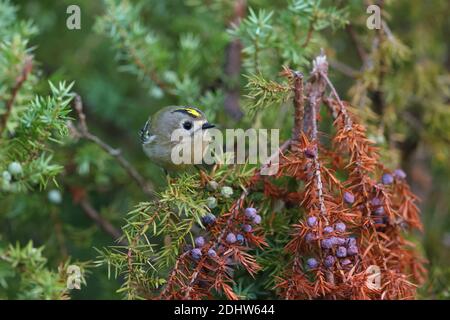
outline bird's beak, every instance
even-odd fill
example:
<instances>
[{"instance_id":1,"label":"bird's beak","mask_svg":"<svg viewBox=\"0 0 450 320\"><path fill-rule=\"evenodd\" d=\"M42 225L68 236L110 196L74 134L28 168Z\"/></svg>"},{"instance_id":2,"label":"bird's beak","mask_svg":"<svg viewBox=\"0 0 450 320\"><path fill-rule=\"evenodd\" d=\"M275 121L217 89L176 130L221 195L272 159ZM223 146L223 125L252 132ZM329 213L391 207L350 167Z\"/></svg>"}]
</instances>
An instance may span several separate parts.
<instances>
[{"instance_id":1,"label":"bird's beak","mask_svg":"<svg viewBox=\"0 0 450 320\"><path fill-rule=\"evenodd\" d=\"M216 126L213 124L211 124L207 122L205 122L202 126L202 130L211 129L209 128L213 128Z\"/></svg>"},{"instance_id":2,"label":"bird's beak","mask_svg":"<svg viewBox=\"0 0 450 320\"><path fill-rule=\"evenodd\" d=\"M147 121L144 126L140 131L140 135L141 143L143 143L144 144L148 138L148 133L149 121Z\"/></svg>"}]
</instances>

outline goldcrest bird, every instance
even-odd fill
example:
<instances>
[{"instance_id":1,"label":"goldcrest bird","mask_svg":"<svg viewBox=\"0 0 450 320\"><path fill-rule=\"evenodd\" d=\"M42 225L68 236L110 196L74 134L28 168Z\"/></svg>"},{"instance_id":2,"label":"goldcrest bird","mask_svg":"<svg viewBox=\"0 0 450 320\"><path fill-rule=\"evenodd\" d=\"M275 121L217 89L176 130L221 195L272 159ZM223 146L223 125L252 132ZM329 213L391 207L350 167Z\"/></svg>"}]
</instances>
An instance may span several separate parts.
<instances>
[{"instance_id":1,"label":"goldcrest bird","mask_svg":"<svg viewBox=\"0 0 450 320\"><path fill-rule=\"evenodd\" d=\"M208 122L204 113L200 110L194 107L186 106L169 106L160 110L155 114L149 118L140 132L141 141L145 154L155 163L167 171L175 171L184 170L189 166L194 166L187 164L175 164L172 159L172 150L178 142L172 140L172 134L176 129L180 129L186 134L187 140L190 145L193 140L194 134L199 133L201 129L204 134L206 130L215 127ZM206 151L207 142L203 140L202 150Z\"/></svg>"}]
</instances>

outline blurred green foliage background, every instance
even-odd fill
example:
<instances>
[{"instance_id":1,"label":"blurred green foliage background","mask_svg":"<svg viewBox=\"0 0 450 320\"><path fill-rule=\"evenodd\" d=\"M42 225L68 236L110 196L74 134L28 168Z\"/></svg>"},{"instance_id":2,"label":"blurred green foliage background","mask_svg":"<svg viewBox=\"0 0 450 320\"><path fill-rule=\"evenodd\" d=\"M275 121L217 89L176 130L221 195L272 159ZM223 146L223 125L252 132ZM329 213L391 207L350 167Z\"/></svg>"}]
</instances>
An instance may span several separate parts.
<instances>
[{"instance_id":1,"label":"blurred green foliage background","mask_svg":"<svg viewBox=\"0 0 450 320\"><path fill-rule=\"evenodd\" d=\"M234 1L171 0L167 1L130 1L131 5L114 12L114 1L63 0L59 1L42 0L38 1L17 0L18 16L25 20L32 20L40 32L30 40L40 76L53 82L75 81L74 90L82 97L90 130L112 146L121 149L124 155L140 172L160 189L166 184L163 172L148 161L141 150L138 133L149 114L164 106L172 104L193 104L202 107L221 127L280 126L279 111L273 107L256 119L245 111L245 78L241 75L227 75L224 71L227 61L227 49L234 36L241 36L245 48L252 49L246 42L245 30L231 33L227 31L235 14ZM371 135L380 145L387 164L393 167L400 165L406 170L414 190L420 197L425 232L415 237L429 262L429 283L420 290L420 298L450 298L450 186L449 145L450 141L449 80L449 6L447 1L385 1L384 13L390 29L399 43L378 51L384 65L364 69L353 40L347 28L317 30L311 44L304 50L287 31L288 25L281 13L292 1L251 0L247 3L245 13L249 13L248 7L274 13L273 28L269 30L265 46L277 45L277 53L261 53L262 72L269 78L275 79L284 63L308 73L310 59L323 47L332 61L330 74L342 97L359 107L360 115L367 121ZM87 218L74 197L75 189L86 194L95 208L118 228L123 224L124 215L137 203L147 198L111 157L90 142L69 140L65 145L55 147L54 162L64 165L64 172L56 178L63 198L59 205L48 201L48 192L58 186L50 185L44 190L2 198L0 236L1 243L27 243L31 238L36 246L44 245L49 266L55 270L66 254L79 261L96 260L97 252L93 249L112 245L112 239ZM81 299L117 299L122 297L115 292L120 286L119 281L107 277L106 267L92 268L81 291L73 290L70 296ZM333 6L346 9L345 19L350 22L361 46L370 53L376 31L365 28L366 6L360 1L333 1ZM224 111L224 102L231 88L239 87L241 108L246 115L238 121ZM169 89L159 87L130 61L128 47L134 47L147 68L171 85ZM67 7L76 3L81 9L81 30L66 29ZM240 74L250 74L255 71L245 58ZM47 93L49 88L45 80L37 84L37 93ZM372 99L380 91L384 92L382 109ZM290 131L288 126L282 130L287 137ZM383 83L379 83L379 72L383 72ZM358 75L349 76L348 67ZM323 1L323 7L331 6L331 2ZM299 25L304 37L306 26ZM129 26L139 20L143 25ZM121 38L121 27L126 34Z\"/></svg>"}]
</instances>

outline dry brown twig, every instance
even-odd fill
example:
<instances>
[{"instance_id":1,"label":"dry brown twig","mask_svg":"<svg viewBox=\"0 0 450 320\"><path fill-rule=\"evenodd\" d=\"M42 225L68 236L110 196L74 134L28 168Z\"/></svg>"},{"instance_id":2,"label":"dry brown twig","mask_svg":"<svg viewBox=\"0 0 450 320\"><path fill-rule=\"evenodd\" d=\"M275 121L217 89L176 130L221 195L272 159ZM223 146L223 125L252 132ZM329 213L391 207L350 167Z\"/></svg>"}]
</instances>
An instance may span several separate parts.
<instances>
[{"instance_id":1,"label":"dry brown twig","mask_svg":"<svg viewBox=\"0 0 450 320\"><path fill-rule=\"evenodd\" d=\"M116 149L112 147L97 136L91 133L88 128L81 98L79 95L76 95L74 101L74 108L77 113L79 118L78 133L80 136L96 144L113 157L117 160L117 161L128 174L141 188L144 193L150 197L154 199L155 194L153 185L144 178L123 156L120 149Z\"/></svg>"},{"instance_id":2,"label":"dry brown twig","mask_svg":"<svg viewBox=\"0 0 450 320\"><path fill-rule=\"evenodd\" d=\"M358 76L359 72L359 71L348 65L340 61L333 59L329 59L329 63L330 65L333 69L338 71L344 75L351 78L355 78Z\"/></svg>"},{"instance_id":3,"label":"dry brown twig","mask_svg":"<svg viewBox=\"0 0 450 320\"><path fill-rule=\"evenodd\" d=\"M79 120L77 127L72 126L71 129L75 131L75 134L98 145L105 151L117 160L117 161L127 173L141 188L143 192L151 198L155 197L154 189L152 185L143 178L139 173L123 156L120 150L114 148L89 131L86 121L86 116L83 110L83 106L81 98L79 95L75 95L74 102L74 108L77 113ZM92 220L104 231L118 241L120 245L128 245L127 240L117 240L122 238L122 232L113 226L109 221L102 217L84 195L79 202L81 207L87 216Z\"/></svg>"},{"instance_id":4,"label":"dry brown twig","mask_svg":"<svg viewBox=\"0 0 450 320\"><path fill-rule=\"evenodd\" d=\"M88 200L87 198L83 198L79 203L81 207L87 216L97 224L103 231L112 236L112 238L118 242L118 244L125 246L128 244L126 240L121 240L122 236L122 232L118 229L113 226L110 222L101 216Z\"/></svg>"},{"instance_id":5,"label":"dry brown twig","mask_svg":"<svg viewBox=\"0 0 450 320\"><path fill-rule=\"evenodd\" d=\"M367 60L367 56L368 56L365 50L351 24L349 24L346 26L346 30L350 37L352 42L355 47L362 62L365 64Z\"/></svg>"},{"instance_id":6,"label":"dry brown twig","mask_svg":"<svg viewBox=\"0 0 450 320\"><path fill-rule=\"evenodd\" d=\"M239 105L239 98L240 98L238 81L241 71L241 55L242 45L239 39L234 39L227 46L225 54L225 62L224 73L229 79L230 84L225 87L225 95L224 106L225 110L233 119L238 120L244 115ZM238 26L242 18L244 18L246 10L246 0L235 0L233 8L233 15L228 24L229 27Z\"/></svg>"},{"instance_id":7,"label":"dry brown twig","mask_svg":"<svg viewBox=\"0 0 450 320\"><path fill-rule=\"evenodd\" d=\"M24 63L21 73L17 78L14 86L12 89L11 96L6 102L6 110L4 114L0 118L0 137L6 127L9 117L12 111L12 109L18 93L24 83L28 78L32 70L33 66L33 56L27 56Z\"/></svg>"},{"instance_id":8,"label":"dry brown twig","mask_svg":"<svg viewBox=\"0 0 450 320\"><path fill-rule=\"evenodd\" d=\"M324 199L323 190L322 180L321 165L318 154L319 150L318 146L318 142L317 117L317 110L323 95L324 89L322 84L318 84L317 86L313 86L312 92L310 93L309 98L310 107L309 110L311 113L311 140L314 144L315 148L313 157L313 161L316 187L318 194L318 198L320 209L321 214L325 217L327 216L327 212ZM317 81L321 81L318 78Z\"/></svg>"},{"instance_id":9,"label":"dry brown twig","mask_svg":"<svg viewBox=\"0 0 450 320\"><path fill-rule=\"evenodd\" d=\"M292 136L292 140L297 141L300 139L300 135L303 130L304 105L304 101L303 90L304 92L303 83L303 74L297 71L293 71L293 78L294 89L293 87L294 95L293 103L294 105L294 123Z\"/></svg>"}]
</instances>

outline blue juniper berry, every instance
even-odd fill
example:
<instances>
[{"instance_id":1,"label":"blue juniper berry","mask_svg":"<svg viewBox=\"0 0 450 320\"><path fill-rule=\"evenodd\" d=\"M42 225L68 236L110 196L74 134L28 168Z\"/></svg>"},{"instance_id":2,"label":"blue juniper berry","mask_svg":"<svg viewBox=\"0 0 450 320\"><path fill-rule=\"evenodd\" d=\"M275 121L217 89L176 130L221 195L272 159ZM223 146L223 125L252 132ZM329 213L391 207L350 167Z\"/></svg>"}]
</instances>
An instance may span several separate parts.
<instances>
[{"instance_id":1,"label":"blue juniper berry","mask_svg":"<svg viewBox=\"0 0 450 320\"><path fill-rule=\"evenodd\" d=\"M389 185L393 183L394 181L394 179L392 175L388 173L384 173L381 179L381 180L384 185Z\"/></svg>"},{"instance_id":2,"label":"blue juniper berry","mask_svg":"<svg viewBox=\"0 0 450 320\"><path fill-rule=\"evenodd\" d=\"M256 215L255 217L254 215L253 222L256 224L260 224L262 219L261 220L261 216L260 215Z\"/></svg>"},{"instance_id":3,"label":"blue juniper berry","mask_svg":"<svg viewBox=\"0 0 450 320\"><path fill-rule=\"evenodd\" d=\"M317 267L318 265L318 261L314 258L309 258L307 261L307 265L309 269L313 269Z\"/></svg>"},{"instance_id":4,"label":"blue juniper berry","mask_svg":"<svg viewBox=\"0 0 450 320\"><path fill-rule=\"evenodd\" d=\"M321 247L324 249L331 249L333 247L334 243L333 239L329 238L327 239L323 239L321 242Z\"/></svg>"},{"instance_id":5,"label":"blue juniper berry","mask_svg":"<svg viewBox=\"0 0 450 320\"><path fill-rule=\"evenodd\" d=\"M380 206L382 203L381 199L377 197L374 197L371 201L371 205L375 207Z\"/></svg>"},{"instance_id":6,"label":"blue juniper berry","mask_svg":"<svg viewBox=\"0 0 450 320\"><path fill-rule=\"evenodd\" d=\"M336 252L336 256L340 258L344 258L347 254L347 249L345 247L341 246L337 248Z\"/></svg>"},{"instance_id":7,"label":"blue juniper berry","mask_svg":"<svg viewBox=\"0 0 450 320\"><path fill-rule=\"evenodd\" d=\"M352 245L348 247L347 252L348 255L351 256L358 254L358 249L356 245Z\"/></svg>"},{"instance_id":8,"label":"blue juniper berry","mask_svg":"<svg viewBox=\"0 0 450 320\"><path fill-rule=\"evenodd\" d=\"M323 229L323 230L325 234L328 234L333 232L334 230L335 229L331 226L328 226Z\"/></svg>"},{"instance_id":9,"label":"blue juniper berry","mask_svg":"<svg viewBox=\"0 0 450 320\"><path fill-rule=\"evenodd\" d=\"M196 248L195 248L190 251L192 252L190 252L192 257L196 260L200 259L202 255L202 253L200 249Z\"/></svg>"},{"instance_id":10,"label":"blue juniper berry","mask_svg":"<svg viewBox=\"0 0 450 320\"><path fill-rule=\"evenodd\" d=\"M340 262L342 266L344 266L348 265L352 263L350 259L346 258L347 259L344 259Z\"/></svg>"},{"instance_id":11,"label":"blue juniper berry","mask_svg":"<svg viewBox=\"0 0 450 320\"><path fill-rule=\"evenodd\" d=\"M196 247L200 248L204 246L205 242L205 240L202 236L198 236L200 237L195 238L194 242L195 242Z\"/></svg>"},{"instance_id":12,"label":"blue juniper berry","mask_svg":"<svg viewBox=\"0 0 450 320\"><path fill-rule=\"evenodd\" d=\"M407 176L405 172L401 169L396 169L394 172L394 176L399 179L405 179Z\"/></svg>"},{"instance_id":13,"label":"blue juniper berry","mask_svg":"<svg viewBox=\"0 0 450 320\"><path fill-rule=\"evenodd\" d=\"M355 199L354 195L352 193L348 192L344 192L344 197L343 195L344 201L348 204L353 204Z\"/></svg>"},{"instance_id":14,"label":"blue juniper berry","mask_svg":"<svg viewBox=\"0 0 450 320\"><path fill-rule=\"evenodd\" d=\"M250 219L252 219L256 216L257 212L258 211L254 208L250 207L245 209L245 216Z\"/></svg>"},{"instance_id":15,"label":"blue juniper berry","mask_svg":"<svg viewBox=\"0 0 450 320\"><path fill-rule=\"evenodd\" d=\"M330 255L325 258L324 263L325 267L329 268L333 267L333 266L335 262L335 258L332 256Z\"/></svg>"},{"instance_id":16,"label":"blue juniper berry","mask_svg":"<svg viewBox=\"0 0 450 320\"><path fill-rule=\"evenodd\" d=\"M214 258L218 255L217 254L215 250L211 248L211 249L208 250L208 256L212 258Z\"/></svg>"},{"instance_id":17,"label":"blue juniper berry","mask_svg":"<svg viewBox=\"0 0 450 320\"><path fill-rule=\"evenodd\" d=\"M356 246L356 238L352 237L349 237L347 240L347 246Z\"/></svg>"},{"instance_id":18,"label":"blue juniper berry","mask_svg":"<svg viewBox=\"0 0 450 320\"><path fill-rule=\"evenodd\" d=\"M237 240L235 234L230 232L226 237L226 242L230 243L231 244L235 243Z\"/></svg>"},{"instance_id":19,"label":"blue juniper berry","mask_svg":"<svg viewBox=\"0 0 450 320\"><path fill-rule=\"evenodd\" d=\"M347 239L346 238L338 237L331 237L330 239L332 240L334 244L338 245L342 245L341 246L346 244L347 243Z\"/></svg>"},{"instance_id":20,"label":"blue juniper berry","mask_svg":"<svg viewBox=\"0 0 450 320\"><path fill-rule=\"evenodd\" d=\"M315 240L315 236L314 234L310 232L311 233L307 233L305 237L305 241L307 242L311 242L311 241Z\"/></svg>"},{"instance_id":21,"label":"blue juniper berry","mask_svg":"<svg viewBox=\"0 0 450 320\"><path fill-rule=\"evenodd\" d=\"M346 225L344 223L340 222L339 222L335 224L335 230L339 232L345 232L346 228Z\"/></svg>"},{"instance_id":22,"label":"blue juniper berry","mask_svg":"<svg viewBox=\"0 0 450 320\"><path fill-rule=\"evenodd\" d=\"M216 217L212 214L208 214L203 217L202 218L202 222L206 225L211 225L215 223L216 219Z\"/></svg>"},{"instance_id":23,"label":"blue juniper berry","mask_svg":"<svg viewBox=\"0 0 450 320\"><path fill-rule=\"evenodd\" d=\"M317 217L313 216L311 216L307 218L307 223L309 227L314 227L317 223Z\"/></svg>"}]
</instances>

